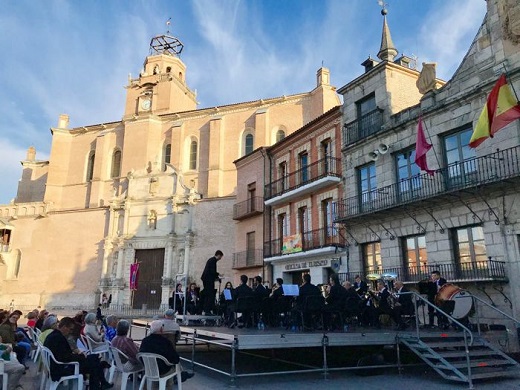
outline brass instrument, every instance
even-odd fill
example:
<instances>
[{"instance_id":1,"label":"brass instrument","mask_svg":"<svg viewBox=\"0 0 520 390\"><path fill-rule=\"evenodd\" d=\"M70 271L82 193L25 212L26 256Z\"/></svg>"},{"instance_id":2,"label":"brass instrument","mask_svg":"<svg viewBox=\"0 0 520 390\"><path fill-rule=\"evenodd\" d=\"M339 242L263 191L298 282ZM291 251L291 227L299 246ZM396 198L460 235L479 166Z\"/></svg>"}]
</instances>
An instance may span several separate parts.
<instances>
[{"instance_id":1,"label":"brass instrument","mask_svg":"<svg viewBox=\"0 0 520 390\"><path fill-rule=\"evenodd\" d=\"M379 308L380 300L380 299L376 292L372 291L373 290L368 290L365 296L366 300L371 300L373 308Z\"/></svg>"}]
</instances>

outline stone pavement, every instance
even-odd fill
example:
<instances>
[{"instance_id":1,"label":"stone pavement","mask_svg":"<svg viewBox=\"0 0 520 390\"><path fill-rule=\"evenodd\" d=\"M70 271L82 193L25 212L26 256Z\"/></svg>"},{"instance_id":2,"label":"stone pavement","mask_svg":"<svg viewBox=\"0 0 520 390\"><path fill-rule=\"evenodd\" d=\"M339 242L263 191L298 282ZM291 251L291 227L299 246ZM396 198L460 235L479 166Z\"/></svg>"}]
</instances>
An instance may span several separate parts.
<instances>
[{"instance_id":1,"label":"stone pavement","mask_svg":"<svg viewBox=\"0 0 520 390\"><path fill-rule=\"evenodd\" d=\"M468 389L467 385L445 381L436 373L426 367L417 366L405 368L404 375L399 376L396 369L389 369L372 376L360 376L352 371L340 371L332 372L326 381L319 373L264 376L257 376L237 379L236 388L245 389L266 389L295 387L299 390L334 389L359 388L365 390L373 390L390 389L394 390L407 389L435 390L460 389ZM205 369L196 367L194 377L183 384L183 388L187 390L213 390L230 388L230 382L228 377ZM520 390L520 378L483 382L475 382L475 389L489 390L493 389L508 390ZM22 379L22 385L25 390L38 390L40 376L36 372L36 364L29 362L29 369ZM116 374L114 389L120 389L120 377ZM130 383L128 390L132 388ZM184 364L185 368L190 365Z\"/></svg>"}]
</instances>

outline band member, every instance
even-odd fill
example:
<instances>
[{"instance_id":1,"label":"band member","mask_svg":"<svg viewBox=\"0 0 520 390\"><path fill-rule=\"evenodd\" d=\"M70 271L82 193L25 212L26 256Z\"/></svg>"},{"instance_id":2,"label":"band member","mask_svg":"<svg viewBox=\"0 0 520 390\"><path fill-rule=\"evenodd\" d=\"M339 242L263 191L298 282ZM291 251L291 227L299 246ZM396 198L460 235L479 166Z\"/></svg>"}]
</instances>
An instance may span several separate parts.
<instances>
[{"instance_id":1,"label":"band member","mask_svg":"<svg viewBox=\"0 0 520 390\"><path fill-rule=\"evenodd\" d=\"M334 326L333 321L333 313L341 310L345 297L346 291L340 286L338 276L336 275L331 275L329 278L329 283L326 288L326 304L324 312L324 325L326 329L333 330Z\"/></svg>"},{"instance_id":2,"label":"band member","mask_svg":"<svg viewBox=\"0 0 520 390\"><path fill-rule=\"evenodd\" d=\"M431 281L434 285L428 292L427 296L428 300L431 304L435 305L435 298L437 294L443 285L447 283L446 279L442 278L439 271L436 270L431 272ZM435 310L433 306L428 305L429 326L434 326Z\"/></svg>"},{"instance_id":3,"label":"band member","mask_svg":"<svg viewBox=\"0 0 520 390\"><path fill-rule=\"evenodd\" d=\"M200 312L200 305L199 303L200 299L197 285L195 283L191 283L188 290L187 294L186 310L189 314L193 315L201 313Z\"/></svg>"},{"instance_id":4,"label":"band member","mask_svg":"<svg viewBox=\"0 0 520 390\"><path fill-rule=\"evenodd\" d=\"M414 314L415 310L414 311L414 306L411 294L404 294L411 292L404 285L402 281L397 280L394 284L395 292L394 294L395 298L395 304L394 308L398 308L400 310L400 314L410 315Z\"/></svg>"},{"instance_id":5,"label":"band member","mask_svg":"<svg viewBox=\"0 0 520 390\"><path fill-rule=\"evenodd\" d=\"M366 282L362 280L360 276L358 275L356 275L355 280L354 287L359 296L363 296L366 294L368 290L368 286Z\"/></svg>"},{"instance_id":6,"label":"band member","mask_svg":"<svg viewBox=\"0 0 520 390\"><path fill-rule=\"evenodd\" d=\"M370 322L378 328L380 328L379 316L382 314L387 314L394 320L397 325L397 329L404 330L407 326L402 322L400 310L395 310L391 307L389 302L390 294L388 290L383 281L377 281L377 287L378 291L373 297L373 304L370 311Z\"/></svg>"},{"instance_id":7,"label":"band member","mask_svg":"<svg viewBox=\"0 0 520 390\"><path fill-rule=\"evenodd\" d=\"M352 316L356 316L360 315L361 306L362 300L358 294L350 281L345 281L342 285L345 290L344 294L346 302L345 304L347 315Z\"/></svg>"}]
</instances>

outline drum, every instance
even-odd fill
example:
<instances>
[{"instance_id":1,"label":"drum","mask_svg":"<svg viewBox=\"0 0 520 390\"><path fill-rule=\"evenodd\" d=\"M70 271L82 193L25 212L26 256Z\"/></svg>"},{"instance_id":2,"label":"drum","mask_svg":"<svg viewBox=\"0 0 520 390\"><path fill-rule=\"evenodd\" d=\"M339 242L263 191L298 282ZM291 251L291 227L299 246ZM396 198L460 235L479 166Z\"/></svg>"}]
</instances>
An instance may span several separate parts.
<instances>
[{"instance_id":1,"label":"drum","mask_svg":"<svg viewBox=\"0 0 520 390\"><path fill-rule=\"evenodd\" d=\"M435 298L435 304L442 308L443 303L446 301L454 301L454 308L453 312L451 316L456 319L460 319L464 318L468 315L472 308L473 302L472 297L464 290L457 286L453 284L444 284L440 289Z\"/></svg>"}]
</instances>

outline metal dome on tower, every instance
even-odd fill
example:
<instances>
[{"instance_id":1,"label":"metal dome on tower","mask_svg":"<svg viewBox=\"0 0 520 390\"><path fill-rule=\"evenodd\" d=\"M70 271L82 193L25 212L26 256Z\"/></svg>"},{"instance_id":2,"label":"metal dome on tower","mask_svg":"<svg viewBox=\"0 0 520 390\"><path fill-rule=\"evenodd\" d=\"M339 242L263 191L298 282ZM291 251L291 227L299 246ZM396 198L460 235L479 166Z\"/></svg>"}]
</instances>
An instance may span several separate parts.
<instances>
[{"instance_id":1,"label":"metal dome on tower","mask_svg":"<svg viewBox=\"0 0 520 390\"><path fill-rule=\"evenodd\" d=\"M165 34L156 36L151 39L150 44L150 55L164 54L174 56L179 56L182 51L184 46L181 41L177 38L170 35L169 28ZM170 17L166 23L168 29L171 24L171 19Z\"/></svg>"}]
</instances>

